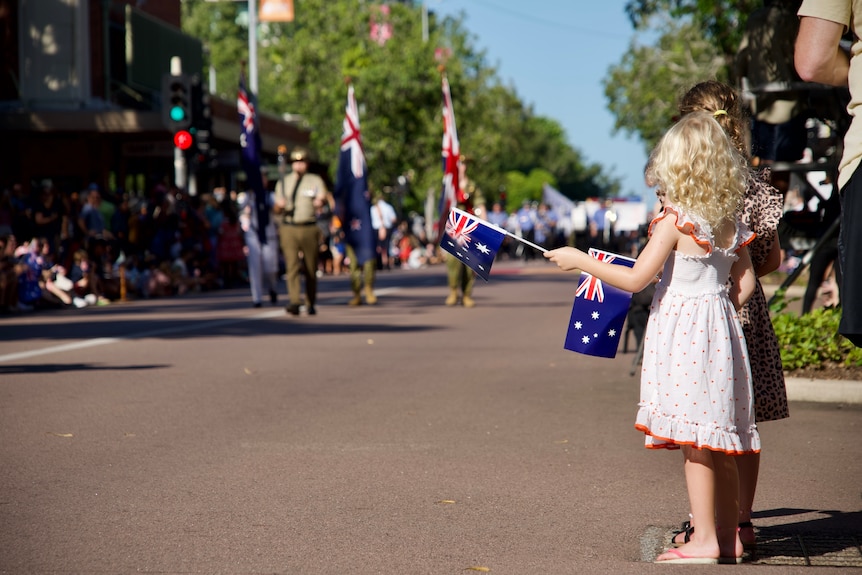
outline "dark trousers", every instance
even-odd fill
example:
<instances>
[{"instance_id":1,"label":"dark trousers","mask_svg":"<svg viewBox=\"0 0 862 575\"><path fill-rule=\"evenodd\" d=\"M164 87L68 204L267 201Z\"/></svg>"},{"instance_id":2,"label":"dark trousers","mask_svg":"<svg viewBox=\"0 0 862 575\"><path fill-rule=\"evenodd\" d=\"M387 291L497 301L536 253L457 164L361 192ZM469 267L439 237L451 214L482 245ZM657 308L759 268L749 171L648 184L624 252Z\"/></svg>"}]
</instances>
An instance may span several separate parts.
<instances>
[{"instance_id":1,"label":"dark trousers","mask_svg":"<svg viewBox=\"0 0 862 575\"><path fill-rule=\"evenodd\" d=\"M802 302L802 314L810 312L816 299L818 290L826 277L826 273L830 263L837 260L838 254L837 238L833 238L822 245L813 256L809 268L809 278ZM836 282L839 287L839 297L840 295L841 277L840 266L836 266Z\"/></svg>"},{"instance_id":2,"label":"dark trousers","mask_svg":"<svg viewBox=\"0 0 862 575\"><path fill-rule=\"evenodd\" d=\"M862 205L862 168L858 168L841 191L841 222L838 249L842 275L840 291L842 295L842 314L838 332L846 337L858 347L862 347L862 275Z\"/></svg>"}]
</instances>

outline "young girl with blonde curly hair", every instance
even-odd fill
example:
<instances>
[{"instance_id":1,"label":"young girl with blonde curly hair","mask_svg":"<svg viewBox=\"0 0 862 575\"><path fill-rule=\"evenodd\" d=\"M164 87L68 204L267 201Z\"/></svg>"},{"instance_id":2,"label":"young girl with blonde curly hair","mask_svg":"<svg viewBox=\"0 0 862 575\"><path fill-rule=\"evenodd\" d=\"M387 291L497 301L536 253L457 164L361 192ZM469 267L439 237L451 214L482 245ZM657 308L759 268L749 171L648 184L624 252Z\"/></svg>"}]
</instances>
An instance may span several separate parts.
<instances>
[{"instance_id":1,"label":"young girl with blonde curly hair","mask_svg":"<svg viewBox=\"0 0 862 575\"><path fill-rule=\"evenodd\" d=\"M756 423L779 420L789 417L788 401L778 340L772 325L768 303L761 284L757 280L754 293L739 313L740 319L746 339L751 369ZM781 260L777 229L783 210L784 196L770 184L770 173L768 169L751 171L743 204L741 220L758 236L747 246L756 275L762 277L778 268ZM707 80L694 85L681 98L678 107L681 117L698 111L712 114L725 131L738 151L749 161L748 120L744 112L741 98L732 86L713 80ZM760 453L753 453L735 458L739 472L740 492L740 512L739 519L740 539L748 551L756 548L756 537L751 519L760 466ZM682 544L690 540L694 527L693 522L686 521L673 539L674 544Z\"/></svg>"},{"instance_id":2,"label":"young girl with blonde curly hair","mask_svg":"<svg viewBox=\"0 0 862 575\"><path fill-rule=\"evenodd\" d=\"M618 288L632 292L640 291L661 274L651 308L645 335L637 429L644 432L648 449L681 449L693 521L699 526L687 544L668 550L655 560L661 563L738 563L744 550L737 534L738 511L738 478L733 456L760 451L760 440L754 420L750 370L744 336L737 312L754 291L755 275L746 246L755 237L739 218L748 178L747 164L711 113L697 112L686 115L666 133L651 155L646 178L657 186L663 199L662 211L651 223L649 241L632 268L601 262L571 246L549 251L544 255L565 271L580 270Z\"/></svg>"}]
</instances>

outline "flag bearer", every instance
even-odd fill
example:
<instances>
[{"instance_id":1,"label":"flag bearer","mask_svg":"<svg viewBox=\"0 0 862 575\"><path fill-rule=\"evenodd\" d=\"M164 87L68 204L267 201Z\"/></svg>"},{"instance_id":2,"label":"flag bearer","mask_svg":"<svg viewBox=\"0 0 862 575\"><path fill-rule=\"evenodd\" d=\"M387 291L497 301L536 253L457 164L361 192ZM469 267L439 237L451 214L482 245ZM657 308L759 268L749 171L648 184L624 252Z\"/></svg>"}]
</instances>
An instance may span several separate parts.
<instances>
[{"instance_id":1,"label":"flag bearer","mask_svg":"<svg viewBox=\"0 0 862 575\"><path fill-rule=\"evenodd\" d=\"M472 270L453 256L449 255L446 259L449 293L445 301L446 306L453 306L457 304L460 296L461 302L464 307L472 308L476 305L471 293L475 282L475 276ZM461 155L458 164L459 173L458 186L456 193L456 207L484 219L486 215L485 206L485 199L481 191L472 180L468 179L466 172L468 160L467 156Z\"/></svg>"}]
</instances>

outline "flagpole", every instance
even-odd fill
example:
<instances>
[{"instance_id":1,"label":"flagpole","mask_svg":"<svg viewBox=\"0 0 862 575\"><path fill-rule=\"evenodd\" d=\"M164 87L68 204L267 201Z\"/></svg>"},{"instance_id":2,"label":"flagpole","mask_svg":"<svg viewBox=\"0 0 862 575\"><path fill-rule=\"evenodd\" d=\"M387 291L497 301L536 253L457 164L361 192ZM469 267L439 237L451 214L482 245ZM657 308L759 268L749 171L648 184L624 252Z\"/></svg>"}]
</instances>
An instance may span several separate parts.
<instances>
[{"instance_id":1,"label":"flagpole","mask_svg":"<svg viewBox=\"0 0 862 575\"><path fill-rule=\"evenodd\" d=\"M546 253L548 250L545 248L529 241L508 231L504 229L500 228L506 235L515 239L533 248L542 253Z\"/></svg>"}]
</instances>

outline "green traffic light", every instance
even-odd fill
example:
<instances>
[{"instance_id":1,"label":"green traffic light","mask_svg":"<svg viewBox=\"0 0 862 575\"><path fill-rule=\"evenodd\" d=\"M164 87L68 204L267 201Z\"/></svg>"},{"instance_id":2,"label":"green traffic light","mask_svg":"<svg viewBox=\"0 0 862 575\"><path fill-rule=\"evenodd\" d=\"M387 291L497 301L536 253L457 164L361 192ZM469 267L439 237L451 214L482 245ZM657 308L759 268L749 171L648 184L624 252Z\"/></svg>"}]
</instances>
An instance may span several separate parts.
<instances>
[{"instance_id":1,"label":"green traffic light","mask_svg":"<svg viewBox=\"0 0 862 575\"><path fill-rule=\"evenodd\" d=\"M186 116L184 108L180 106L172 106L169 113L171 119L176 122L180 122L184 120Z\"/></svg>"}]
</instances>

